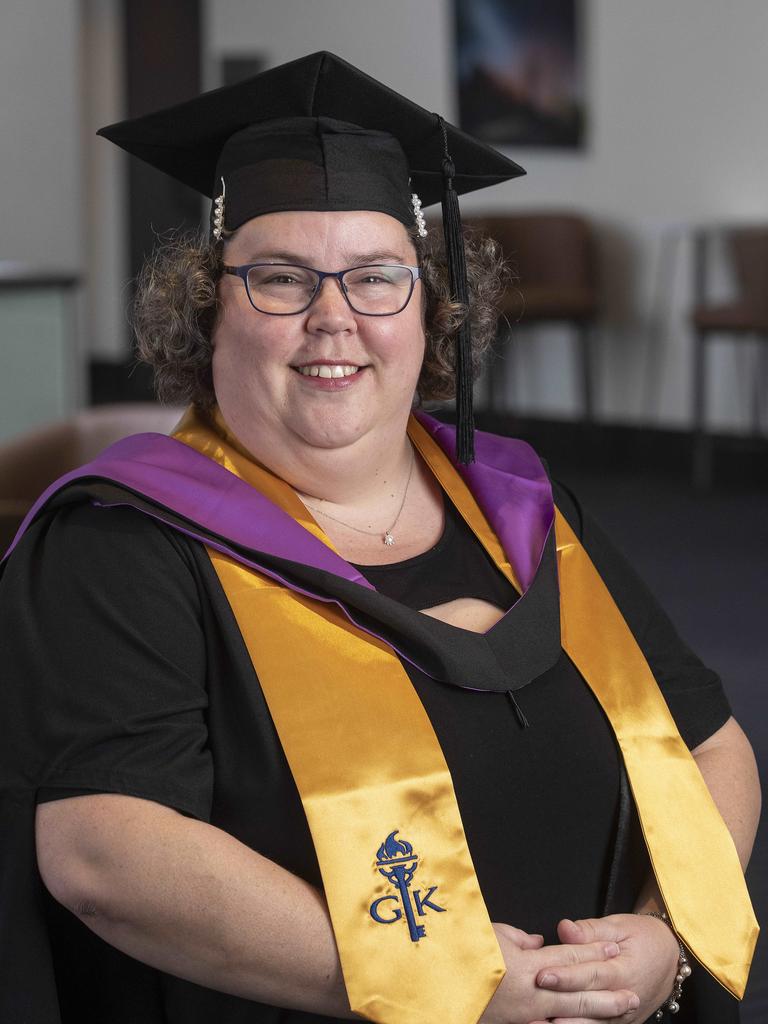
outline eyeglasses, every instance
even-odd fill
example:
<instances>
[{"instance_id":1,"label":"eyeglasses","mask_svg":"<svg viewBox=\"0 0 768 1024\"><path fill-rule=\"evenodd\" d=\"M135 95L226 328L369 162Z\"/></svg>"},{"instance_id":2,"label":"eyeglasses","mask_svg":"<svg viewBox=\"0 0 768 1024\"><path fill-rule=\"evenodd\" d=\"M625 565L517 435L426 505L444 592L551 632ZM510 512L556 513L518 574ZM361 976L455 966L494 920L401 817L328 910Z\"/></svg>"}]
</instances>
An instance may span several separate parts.
<instances>
[{"instance_id":1,"label":"eyeglasses","mask_svg":"<svg viewBox=\"0 0 768 1024\"><path fill-rule=\"evenodd\" d=\"M245 285L250 302L257 311L272 315L294 315L305 311L313 302L326 278L336 279L349 306L356 313L368 316L386 316L398 314L407 306L420 273L419 267L396 265L364 265L337 272L326 272L298 265L274 263L257 263L238 266L223 266L223 272L241 278Z\"/></svg>"}]
</instances>

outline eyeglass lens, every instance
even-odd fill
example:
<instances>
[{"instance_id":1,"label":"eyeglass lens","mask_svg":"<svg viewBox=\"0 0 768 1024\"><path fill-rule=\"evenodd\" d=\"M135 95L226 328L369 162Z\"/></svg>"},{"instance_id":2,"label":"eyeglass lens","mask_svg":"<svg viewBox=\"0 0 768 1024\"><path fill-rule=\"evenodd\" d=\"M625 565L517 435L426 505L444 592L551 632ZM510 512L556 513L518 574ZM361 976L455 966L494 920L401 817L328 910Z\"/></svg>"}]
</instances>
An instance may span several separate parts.
<instances>
[{"instance_id":1,"label":"eyeglass lens","mask_svg":"<svg viewBox=\"0 0 768 1024\"><path fill-rule=\"evenodd\" d=\"M351 307L359 313L373 315L390 315L401 311L409 300L414 282L411 269L401 266L376 265L349 269L341 275L342 287ZM252 303L263 312L281 314L301 312L310 304L320 282L317 272L299 266L271 264L251 267L248 272L247 284Z\"/></svg>"}]
</instances>

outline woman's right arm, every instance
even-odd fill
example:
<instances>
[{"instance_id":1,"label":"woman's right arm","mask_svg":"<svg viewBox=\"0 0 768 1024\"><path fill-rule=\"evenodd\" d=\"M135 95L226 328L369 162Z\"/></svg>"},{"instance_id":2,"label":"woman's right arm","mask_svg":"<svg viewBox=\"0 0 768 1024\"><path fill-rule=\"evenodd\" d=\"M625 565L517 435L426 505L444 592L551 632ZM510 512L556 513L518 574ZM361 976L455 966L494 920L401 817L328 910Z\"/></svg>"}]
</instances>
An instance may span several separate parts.
<instances>
[{"instance_id":1,"label":"woman's right arm","mask_svg":"<svg viewBox=\"0 0 768 1024\"><path fill-rule=\"evenodd\" d=\"M136 959L197 984L261 1002L337 1017L351 1017L327 906L321 894L310 885L217 828L150 801L117 794L95 794L52 801L37 806L37 858L43 881L53 896L101 938ZM541 948L541 940L504 924L495 926L508 971L482 1020L487 1023L523 1024L548 1017L588 1012L594 1018L619 1016L630 1006L631 992L556 993L535 988L535 976L543 966L607 959L619 950L611 943Z\"/></svg>"},{"instance_id":2,"label":"woman's right arm","mask_svg":"<svg viewBox=\"0 0 768 1024\"><path fill-rule=\"evenodd\" d=\"M43 881L53 896L101 938L136 959L201 985L261 1002L339 1017L351 1017L325 899L313 887L219 829L154 802L117 794L93 794L39 804L36 827L38 862Z\"/></svg>"}]
</instances>

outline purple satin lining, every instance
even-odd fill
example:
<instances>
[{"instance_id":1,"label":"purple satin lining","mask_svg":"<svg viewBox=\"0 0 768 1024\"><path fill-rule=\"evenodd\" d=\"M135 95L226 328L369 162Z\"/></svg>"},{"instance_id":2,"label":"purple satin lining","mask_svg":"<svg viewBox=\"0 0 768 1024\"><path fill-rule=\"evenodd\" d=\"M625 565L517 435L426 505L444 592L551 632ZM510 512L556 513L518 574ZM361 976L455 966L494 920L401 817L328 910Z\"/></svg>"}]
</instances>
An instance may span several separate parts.
<instances>
[{"instance_id":1,"label":"purple satin lining","mask_svg":"<svg viewBox=\"0 0 768 1024\"><path fill-rule=\"evenodd\" d=\"M62 476L45 490L25 517L4 558L9 555L45 503L66 485L90 477L119 483L240 546L311 566L373 590L371 584L354 568L265 497L223 467L183 443L163 434L137 434L116 442L89 463ZM497 535L526 592L535 577L554 516L550 484L539 459L526 443L477 431L475 443L477 462L458 468ZM455 463L455 429L420 413L418 419ZM243 557L227 551L242 562Z\"/></svg>"},{"instance_id":2,"label":"purple satin lining","mask_svg":"<svg viewBox=\"0 0 768 1024\"><path fill-rule=\"evenodd\" d=\"M372 589L360 573L259 492L224 468L182 442L161 434L145 433L130 436L115 443L89 463L64 475L47 488L26 516L5 556L10 554L43 505L66 485L89 477L121 484L197 523L205 529L230 539L235 544L315 567Z\"/></svg>"},{"instance_id":3,"label":"purple satin lining","mask_svg":"<svg viewBox=\"0 0 768 1024\"><path fill-rule=\"evenodd\" d=\"M197 533L190 527L182 527L164 517L161 511L149 512L144 508L140 508L141 512L194 540L225 555L229 556L241 564L257 570L264 575L293 591L307 597L329 604L335 604L350 622L360 630L380 640L395 651L400 658L408 662L424 673L429 675L423 667L383 635L357 621L352 611L339 599L303 587L256 561L248 558L238 551L232 549L222 542L213 540L201 533ZM94 500L93 505L104 508L135 507L128 502L103 502ZM361 577L361 582L369 589L375 589ZM474 692L487 692L480 689Z\"/></svg>"},{"instance_id":4,"label":"purple satin lining","mask_svg":"<svg viewBox=\"0 0 768 1024\"><path fill-rule=\"evenodd\" d=\"M455 428L419 412L416 417L448 456L465 481L499 540L525 593L535 577L543 555L545 544L554 520L554 507L550 481L538 456L526 442L479 431L475 433L476 462L464 466L456 462Z\"/></svg>"}]
</instances>

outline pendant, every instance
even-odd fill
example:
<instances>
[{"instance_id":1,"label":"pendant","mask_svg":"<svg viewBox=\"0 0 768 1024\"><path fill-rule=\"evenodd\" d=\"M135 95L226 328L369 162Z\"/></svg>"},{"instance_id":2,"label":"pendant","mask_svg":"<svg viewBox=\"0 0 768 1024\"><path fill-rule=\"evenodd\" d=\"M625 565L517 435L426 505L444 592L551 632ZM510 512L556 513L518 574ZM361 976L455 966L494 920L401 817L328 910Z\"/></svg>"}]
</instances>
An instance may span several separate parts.
<instances>
[{"instance_id":1,"label":"pendant","mask_svg":"<svg viewBox=\"0 0 768 1024\"><path fill-rule=\"evenodd\" d=\"M387 546L392 546L395 542L393 535L388 531L386 531L383 538L383 544Z\"/></svg>"}]
</instances>

